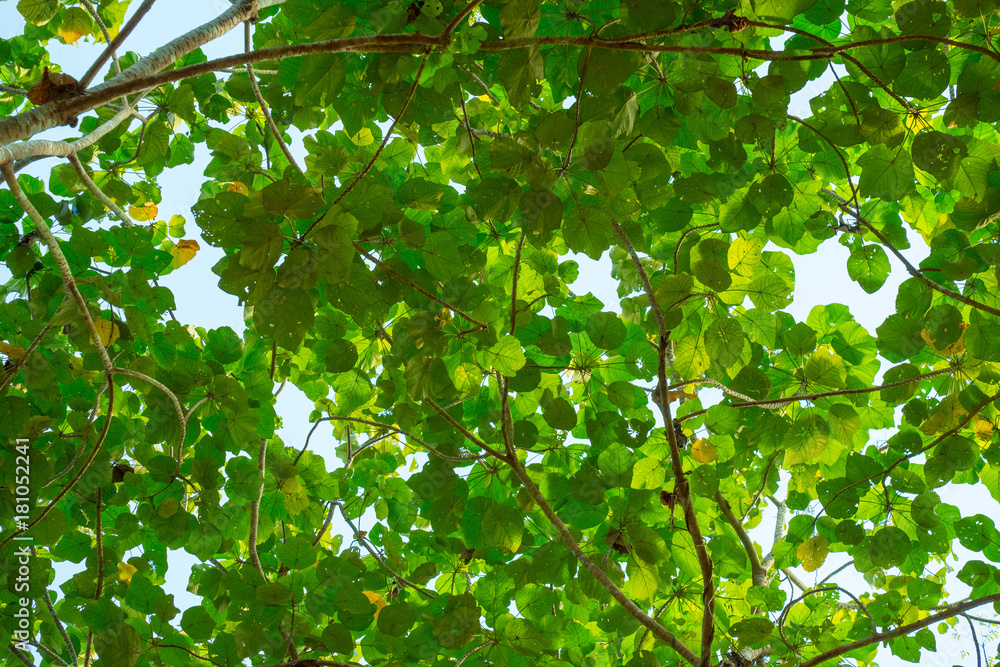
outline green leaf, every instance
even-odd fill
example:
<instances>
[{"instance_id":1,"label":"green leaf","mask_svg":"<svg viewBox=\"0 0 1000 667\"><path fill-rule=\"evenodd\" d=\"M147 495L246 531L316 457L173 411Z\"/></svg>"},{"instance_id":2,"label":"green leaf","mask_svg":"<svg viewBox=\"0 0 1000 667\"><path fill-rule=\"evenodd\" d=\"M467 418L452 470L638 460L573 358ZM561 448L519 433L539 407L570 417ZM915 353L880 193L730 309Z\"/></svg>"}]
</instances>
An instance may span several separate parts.
<instances>
[{"instance_id":1,"label":"green leaf","mask_svg":"<svg viewBox=\"0 0 1000 667\"><path fill-rule=\"evenodd\" d=\"M538 0L512 0L504 6L500 13L500 22L506 39L526 38L534 35L540 22L541 12Z\"/></svg>"},{"instance_id":2,"label":"green leaf","mask_svg":"<svg viewBox=\"0 0 1000 667\"><path fill-rule=\"evenodd\" d=\"M888 256L881 246L876 245L856 246L852 251L847 263L848 274L852 280L856 281L866 293L872 294L880 289L888 277L890 268Z\"/></svg>"},{"instance_id":3,"label":"green leaf","mask_svg":"<svg viewBox=\"0 0 1000 667\"><path fill-rule=\"evenodd\" d=\"M486 508L482 516L481 529L484 542L505 550L510 553L516 553L521 545L524 528L522 515L517 509L508 505L495 504Z\"/></svg>"},{"instance_id":4,"label":"green leaf","mask_svg":"<svg viewBox=\"0 0 1000 667\"><path fill-rule=\"evenodd\" d=\"M524 366L526 359L521 344L515 336L505 335L489 350L490 365L507 377L512 377Z\"/></svg>"},{"instance_id":5,"label":"green leaf","mask_svg":"<svg viewBox=\"0 0 1000 667\"><path fill-rule=\"evenodd\" d=\"M208 612L199 606L190 608L184 612L181 621L181 627L188 636L195 641L203 641L212 637L213 632L216 627L216 623Z\"/></svg>"},{"instance_id":6,"label":"green leaf","mask_svg":"<svg viewBox=\"0 0 1000 667\"><path fill-rule=\"evenodd\" d=\"M785 435L783 445L785 449L785 465L815 462L823 455L829 440L830 430L828 422L817 414L809 414L796 420Z\"/></svg>"},{"instance_id":7,"label":"green leaf","mask_svg":"<svg viewBox=\"0 0 1000 667\"><path fill-rule=\"evenodd\" d=\"M880 567L886 568L900 565L912 549L910 539L902 529L894 526L886 526L874 532L871 537L868 549L868 553L873 563Z\"/></svg>"},{"instance_id":8,"label":"green leaf","mask_svg":"<svg viewBox=\"0 0 1000 667\"><path fill-rule=\"evenodd\" d=\"M563 222L562 231L566 244L572 251L584 253L593 259L599 259L604 252L611 244L614 234L611 218L602 209L586 206L576 206Z\"/></svg>"},{"instance_id":9,"label":"green leaf","mask_svg":"<svg viewBox=\"0 0 1000 667\"><path fill-rule=\"evenodd\" d=\"M627 333L625 325L615 313L600 312L594 314L587 320L586 331L594 345L604 349L611 350L618 348L625 340Z\"/></svg>"},{"instance_id":10,"label":"green leaf","mask_svg":"<svg viewBox=\"0 0 1000 667\"><path fill-rule=\"evenodd\" d=\"M915 178L912 161L909 154L901 147L890 149L884 146L874 146L858 159L858 164L862 170L859 185L861 196L878 198L888 201L898 201L914 189L913 182Z\"/></svg>"},{"instance_id":11,"label":"green leaf","mask_svg":"<svg viewBox=\"0 0 1000 667\"><path fill-rule=\"evenodd\" d=\"M584 81L585 88L596 95L609 95L613 93L632 75L638 64L637 54L633 51L623 51L599 48L582 50L577 65L577 72Z\"/></svg>"},{"instance_id":12,"label":"green leaf","mask_svg":"<svg viewBox=\"0 0 1000 667\"><path fill-rule=\"evenodd\" d=\"M401 636L407 632L413 625L416 619L416 614L412 606L404 602L394 602L383 609L378 613L377 626L379 631L391 636Z\"/></svg>"}]
</instances>

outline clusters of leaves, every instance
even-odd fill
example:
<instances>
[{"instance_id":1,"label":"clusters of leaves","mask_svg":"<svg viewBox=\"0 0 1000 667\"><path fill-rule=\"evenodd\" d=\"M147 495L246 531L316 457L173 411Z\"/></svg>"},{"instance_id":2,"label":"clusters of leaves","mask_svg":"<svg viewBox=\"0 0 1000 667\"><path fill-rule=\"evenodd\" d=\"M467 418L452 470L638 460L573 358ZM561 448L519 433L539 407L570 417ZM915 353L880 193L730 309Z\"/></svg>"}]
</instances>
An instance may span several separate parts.
<instances>
[{"instance_id":1,"label":"clusters of leaves","mask_svg":"<svg viewBox=\"0 0 1000 667\"><path fill-rule=\"evenodd\" d=\"M74 83L31 106L26 90L58 68L45 49L48 40L113 39L123 26L127 0L19 0L26 34L0 43L0 159L8 189L0 191L0 254L16 280L0 306L3 460L0 513L9 526L23 514L14 438L30 442L30 520L3 535L0 598L9 610L26 595L43 664L138 665L337 664L450 665L698 665L871 663L880 645L912 662L936 645L930 627L1000 598L998 533L990 518L941 502L938 488L982 483L1000 499L1000 446L996 424L1000 377L1000 230L998 1L875 1L453 0L240 0L203 30L145 57L119 53L103 84ZM214 269L221 287L247 306L247 331L186 326L171 318L176 297L156 281L182 265L183 222L137 224L160 202L159 173L193 161L196 144L212 151L194 218L204 240L226 253ZM796 286L790 254L811 254L825 241L850 249L842 274L872 294L886 282L892 254L909 274L882 326L869 333L839 304L820 305L801 323L785 312ZM276 434L275 391L287 381L315 402L313 443L284 443ZM612 305L568 289L580 272L569 252L610 257L621 301ZM850 561L869 587L845 598L845 587L803 585L791 568L817 571L831 553ZM198 557L188 587L202 602L182 612L164 589L169 548ZM249 52L210 62L198 48L207 38L246 23ZM957 572L972 598L949 606L949 557L958 543L978 555ZM780 508L775 543L755 546L749 534L770 502ZM80 143L30 142L34 133L79 117ZM23 593L13 537L23 532L37 548ZM48 184L16 171L43 154L57 156ZM54 560L80 567L51 605ZM809 118L788 114L790 96L816 85ZM917 266L900 255L916 233L930 250ZM327 531L335 513L353 525L350 544ZM304 137L304 165L286 148L292 126ZM321 435L336 441L338 464L315 453ZM3 614L2 643L17 642L18 618ZM142 96L156 107L137 119L127 112ZM722 401L703 406L701 388L722 388ZM869 440L872 429L894 430L884 445Z\"/></svg>"}]
</instances>

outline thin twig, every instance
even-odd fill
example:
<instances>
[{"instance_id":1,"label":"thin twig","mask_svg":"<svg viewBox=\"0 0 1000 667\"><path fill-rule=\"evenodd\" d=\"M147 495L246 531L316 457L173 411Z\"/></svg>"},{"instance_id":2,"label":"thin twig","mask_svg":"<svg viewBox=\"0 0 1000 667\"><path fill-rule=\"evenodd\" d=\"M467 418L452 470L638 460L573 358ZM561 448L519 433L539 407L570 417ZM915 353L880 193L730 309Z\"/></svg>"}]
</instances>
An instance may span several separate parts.
<instances>
[{"instance_id":1,"label":"thin twig","mask_svg":"<svg viewBox=\"0 0 1000 667\"><path fill-rule=\"evenodd\" d=\"M699 667L702 663L698 656L674 635L655 620L649 616L621 591L599 567L585 554L568 529L549 504L517 458L513 458L509 463L531 497L544 513L576 558L625 609L629 614L652 632L658 638L663 641L694 667Z\"/></svg>"},{"instance_id":2,"label":"thin twig","mask_svg":"<svg viewBox=\"0 0 1000 667\"><path fill-rule=\"evenodd\" d=\"M517 314L517 296L518 280L521 257L523 246L527 236L522 232L518 241L515 254L515 259L513 268L512 283L511 308L511 318L510 333L513 337L515 333Z\"/></svg>"},{"instance_id":3,"label":"thin twig","mask_svg":"<svg viewBox=\"0 0 1000 667\"><path fill-rule=\"evenodd\" d=\"M342 503L338 500L333 500L332 505L338 508L344 520L350 527L356 540L363 546L382 568L396 581L414 590L418 593L429 599L434 599L438 596L432 592L427 590L420 586L409 581L403 577L387 564L371 545L356 525L348 517L345 509Z\"/></svg>"},{"instance_id":4,"label":"thin twig","mask_svg":"<svg viewBox=\"0 0 1000 667\"><path fill-rule=\"evenodd\" d=\"M332 204L337 205L347 194L353 190L374 165L377 159L388 143L396 126L404 115L416 92L420 79L428 60L429 53L425 53L408 94L403 103L400 110L387 130L380 145L371 158L350 183L342 190ZM324 218L325 214L316 221L300 236L292 244L293 250L300 245L309 234ZM356 241L354 246L358 247ZM332 210L332 205L328 210Z\"/></svg>"},{"instance_id":5,"label":"thin twig","mask_svg":"<svg viewBox=\"0 0 1000 667\"><path fill-rule=\"evenodd\" d=\"M481 649L491 645L494 645L498 642L495 640L491 640L482 643L469 649L458 661L455 665L455 667L459 667L473 654Z\"/></svg>"},{"instance_id":6,"label":"thin twig","mask_svg":"<svg viewBox=\"0 0 1000 667\"><path fill-rule=\"evenodd\" d=\"M313 547L317 546L326 532L330 525L334 514L335 506L331 504L323 525L317 533L315 538L312 543Z\"/></svg>"},{"instance_id":7,"label":"thin twig","mask_svg":"<svg viewBox=\"0 0 1000 667\"><path fill-rule=\"evenodd\" d=\"M44 653L53 660L57 662L57 664L63 667L69 667L68 663L51 649L40 642L41 641L30 640L26 642L38 648L42 652Z\"/></svg>"},{"instance_id":8,"label":"thin twig","mask_svg":"<svg viewBox=\"0 0 1000 667\"><path fill-rule=\"evenodd\" d=\"M445 28L442 34L450 39L450 35L458 25L460 23L480 4L481 4L483 0L472 0L468 5L459 12L448 24Z\"/></svg>"},{"instance_id":9,"label":"thin twig","mask_svg":"<svg viewBox=\"0 0 1000 667\"><path fill-rule=\"evenodd\" d=\"M591 55L592 50L588 47L580 74L580 80L577 93L575 105L575 111L574 128L571 140L562 167L559 172L560 177L569 169L572 159L574 149L578 136L580 121L580 111L583 99L583 91L587 69Z\"/></svg>"},{"instance_id":10,"label":"thin twig","mask_svg":"<svg viewBox=\"0 0 1000 667\"><path fill-rule=\"evenodd\" d=\"M63 640L66 650L70 655L73 663L73 667L77 667L78 665L76 653L63 623L57 614L53 603L49 598L47 588L43 595L43 599L55 625L59 632ZM32 553L35 554L35 548L32 546Z\"/></svg>"},{"instance_id":11,"label":"thin twig","mask_svg":"<svg viewBox=\"0 0 1000 667\"><path fill-rule=\"evenodd\" d=\"M702 601L703 605L701 655L700 663L706 667L711 658L711 648L715 632L714 608L715 592L712 561L706 545L692 501L690 489L684 470L669 402L668 391L660 391L658 405L663 418L675 480L675 489L683 510L686 527L692 538L703 579ZM627 250L637 270L655 317L659 333L657 378L659 387L667 388L667 372L668 358L672 357L670 350L669 334L662 314L656 301L649 279L636 251L627 238L617 221L613 221L613 228Z\"/></svg>"},{"instance_id":12,"label":"thin twig","mask_svg":"<svg viewBox=\"0 0 1000 667\"><path fill-rule=\"evenodd\" d=\"M673 389L692 384L708 384L720 389L726 394L743 399L743 402L729 404L732 408L753 407L768 409L777 409L799 401L812 401L828 397L854 395L869 393L906 385L940 375L947 374L960 369L959 365L949 367L878 386L852 389L845 389L807 394L796 394L788 397L760 400L755 400L728 387L713 379L707 378L699 378L671 385L668 389ZM682 418L686 420L704 414L708 410L701 410L687 414Z\"/></svg>"},{"instance_id":13,"label":"thin twig","mask_svg":"<svg viewBox=\"0 0 1000 667\"><path fill-rule=\"evenodd\" d=\"M253 91L268 127L274 136L280 149L290 164L299 174L303 174L303 170L299 166L292 155L277 126L271 114L258 85L254 71L253 65L248 63L246 66L246 71ZM248 53L252 52L250 31L251 21L249 20L244 23L245 29L245 51Z\"/></svg>"},{"instance_id":14,"label":"thin twig","mask_svg":"<svg viewBox=\"0 0 1000 667\"><path fill-rule=\"evenodd\" d=\"M750 560L753 586L766 586L766 570L762 565L760 557L753 542L739 518L735 516L730 505L721 492L716 492L715 500L724 516L736 533Z\"/></svg>"},{"instance_id":15,"label":"thin twig","mask_svg":"<svg viewBox=\"0 0 1000 667\"><path fill-rule=\"evenodd\" d=\"M6 93L8 94L26 96L27 94L27 90L13 86L8 85L0 83L0 93Z\"/></svg>"},{"instance_id":16,"label":"thin twig","mask_svg":"<svg viewBox=\"0 0 1000 667\"><path fill-rule=\"evenodd\" d=\"M170 389L160 382L145 374L128 368L115 367L111 370L115 374L123 374L135 377L152 385L167 395L173 404L178 417L180 428L180 437L178 443L178 450L175 456L177 463L174 474L175 475L179 472L182 461L183 445L186 438L187 420L180 402L176 395Z\"/></svg>"},{"instance_id":17,"label":"thin twig","mask_svg":"<svg viewBox=\"0 0 1000 667\"><path fill-rule=\"evenodd\" d=\"M110 40L106 48L90 67L80 82L81 88L86 88L96 75L97 72L104 64L116 51L149 10L152 6L155 0L144 0L135 13L120 30L113 40ZM116 58L116 70L118 68Z\"/></svg>"},{"instance_id":18,"label":"thin twig","mask_svg":"<svg viewBox=\"0 0 1000 667\"><path fill-rule=\"evenodd\" d=\"M74 153L68 156L68 160L91 193L109 209L122 221L125 226L133 226L134 222L124 211L99 188L87 172L76 154Z\"/></svg>"},{"instance_id":19,"label":"thin twig","mask_svg":"<svg viewBox=\"0 0 1000 667\"><path fill-rule=\"evenodd\" d=\"M890 631L873 633L862 638L828 650L803 662L799 667L815 667L827 661L860 648L904 636L976 607L993 602L1000 601L1000 594L993 594L959 603L942 612L928 616L915 622L897 627Z\"/></svg>"},{"instance_id":20,"label":"thin twig","mask_svg":"<svg viewBox=\"0 0 1000 667\"><path fill-rule=\"evenodd\" d=\"M454 418L443 408L432 399L424 398L426 402L457 430L468 439L488 453L499 460L510 463L510 459L504 454L491 447L473 434L463 425Z\"/></svg>"},{"instance_id":21,"label":"thin twig","mask_svg":"<svg viewBox=\"0 0 1000 667\"><path fill-rule=\"evenodd\" d=\"M42 510L31 522L8 535L0 544L0 550L9 543L15 537L27 531L44 519L58 502L73 489L95 458L106 438L112 421L111 416L114 412L114 384L108 382L109 404L104 427L96 442L94 447L82 466L74 477Z\"/></svg>"},{"instance_id":22,"label":"thin twig","mask_svg":"<svg viewBox=\"0 0 1000 667\"><path fill-rule=\"evenodd\" d=\"M5 369L6 374L0 382L0 390L10 383L27 361L30 356L44 338L54 327L50 324L46 324L30 343L23 356L15 362L12 363L11 368Z\"/></svg>"},{"instance_id":23,"label":"thin twig","mask_svg":"<svg viewBox=\"0 0 1000 667\"><path fill-rule=\"evenodd\" d=\"M435 296L395 270L387 264L362 248L357 241L352 241L356 250L371 262L425 297L443 306L472 323L479 329L486 329L488 325L472 317L457 307Z\"/></svg>"},{"instance_id":24,"label":"thin twig","mask_svg":"<svg viewBox=\"0 0 1000 667\"><path fill-rule=\"evenodd\" d=\"M468 132L471 154L471 161L481 181L483 176L476 161L475 142L466 107L464 91L460 84L459 88L460 94L459 94L463 116L465 120L464 124Z\"/></svg>"},{"instance_id":25,"label":"thin twig","mask_svg":"<svg viewBox=\"0 0 1000 667\"><path fill-rule=\"evenodd\" d=\"M257 494L251 505L250 512L250 528L248 540L249 561L266 582L267 578L262 567L257 550L257 542L259 523L259 514L264 488L265 463L266 459L267 439L263 437L259 442L257 468L262 478Z\"/></svg>"}]
</instances>

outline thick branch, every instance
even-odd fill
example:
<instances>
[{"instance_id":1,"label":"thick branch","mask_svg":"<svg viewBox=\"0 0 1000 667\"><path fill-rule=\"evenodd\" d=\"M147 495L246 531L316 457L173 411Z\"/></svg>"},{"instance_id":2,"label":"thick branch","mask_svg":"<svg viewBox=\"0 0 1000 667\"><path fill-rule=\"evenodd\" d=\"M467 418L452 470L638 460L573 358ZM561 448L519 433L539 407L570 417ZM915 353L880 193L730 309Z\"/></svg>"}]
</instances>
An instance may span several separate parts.
<instances>
[{"instance_id":1,"label":"thick branch","mask_svg":"<svg viewBox=\"0 0 1000 667\"><path fill-rule=\"evenodd\" d=\"M116 127L133 113L132 106L125 106L111 118L89 134L74 141L68 142L41 139L22 142L6 146L0 145L0 164L31 157L44 156L51 156L68 157L95 143Z\"/></svg>"},{"instance_id":2,"label":"thick branch","mask_svg":"<svg viewBox=\"0 0 1000 667\"><path fill-rule=\"evenodd\" d=\"M96 328L87 304L79 290L67 259L48 225L23 192L13 172L10 162L0 163L0 170L16 200L32 221L39 236L46 244L63 280L66 290L72 297L101 360L107 375L112 374L113 364Z\"/></svg>"}]
</instances>

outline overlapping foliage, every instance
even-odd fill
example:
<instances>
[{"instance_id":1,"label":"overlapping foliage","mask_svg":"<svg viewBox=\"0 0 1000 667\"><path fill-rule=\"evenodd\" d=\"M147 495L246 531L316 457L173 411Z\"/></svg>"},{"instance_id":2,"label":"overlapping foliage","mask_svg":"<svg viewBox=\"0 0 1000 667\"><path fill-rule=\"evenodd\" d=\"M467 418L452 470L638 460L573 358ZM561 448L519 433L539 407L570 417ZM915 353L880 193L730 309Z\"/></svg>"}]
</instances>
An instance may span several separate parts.
<instances>
[{"instance_id":1,"label":"overlapping foliage","mask_svg":"<svg viewBox=\"0 0 1000 667\"><path fill-rule=\"evenodd\" d=\"M119 40L153 3L146 0L125 24L127 0L19 0L26 34L0 43L0 136L2 255L14 279L0 309L5 526L18 517L14 438L29 442L31 511L25 526L2 534L4 604L17 604L16 535L32 537L31 635L45 665L379 665L793 665L870 664L880 647L912 661L935 649L934 627L1000 600L998 532L990 518L940 501L943 485L982 484L1000 498L998 264L1000 73L997 0L542 1L239 0L211 23L146 55L109 51L82 83L60 76L45 47L54 40ZM802 323L785 312L796 286L790 254L810 255L823 243L846 245L851 257L831 283L852 280L874 294L892 269L909 273L881 327L867 332L832 292ZM194 227L226 256L215 266L220 288L246 304L248 330L206 329L171 318L176 296L156 282L191 258ZM198 203L187 220L155 221L159 174L190 161L198 144L212 151ZM283 442L276 434L275 393L290 382L316 403L310 442ZM579 270L569 252L611 259L620 304L570 291ZM198 557L188 588L202 603L182 611L164 588L169 548ZM247 52L210 62L198 47L230 30L246 30ZM775 541L750 535L768 504L779 508ZM817 85L808 116L788 114L790 95ZM32 138L62 123L79 127L74 144ZM829 562L851 566L817 587L801 580ZM17 171L42 155L53 165L47 183ZM54 602L52 561L77 564ZM918 236L930 250L917 265L900 255ZM334 514L352 523L350 540L328 532ZM959 544L974 553L956 572L948 558ZM1 635L10 642L18 621L5 613ZM955 599L956 578L972 590L968 600ZM156 105L150 114L133 112L140 98ZM886 442L868 439L875 429L892 429Z\"/></svg>"}]
</instances>

